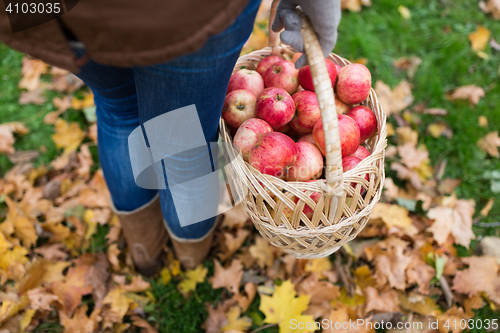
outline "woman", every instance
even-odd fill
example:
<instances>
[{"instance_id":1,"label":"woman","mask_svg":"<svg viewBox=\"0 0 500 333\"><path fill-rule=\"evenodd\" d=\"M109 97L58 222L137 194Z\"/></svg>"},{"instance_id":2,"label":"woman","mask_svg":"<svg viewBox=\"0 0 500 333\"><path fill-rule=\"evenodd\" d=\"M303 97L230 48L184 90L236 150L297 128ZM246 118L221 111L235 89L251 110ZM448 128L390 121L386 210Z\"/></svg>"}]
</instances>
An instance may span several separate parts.
<instances>
[{"instance_id":1,"label":"woman","mask_svg":"<svg viewBox=\"0 0 500 333\"><path fill-rule=\"evenodd\" d=\"M177 257L185 269L196 267L207 255L211 245L216 218L210 218L192 225L181 226L165 173L171 166L166 162L158 172L166 184L165 189L153 190L139 187L136 183L130 158L128 139L133 130L153 119L168 112L195 104L206 143L215 142L218 137L218 124L230 75L243 45L251 33L260 0L220 0L206 1L196 0L168 1L152 0L140 3L132 0L109 1L83 0L79 2L66 0L65 5L67 12L63 15L36 26L20 13L15 17L8 17L5 10L0 13L0 39L10 46L53 65L71 70L93 90L96 108L98 131L98 149L101 166L112 198L112 207L119 219L131 254L138 271L145 275L152 275L161 267L160 254L169 235ZM340 20L340 4L338 0L280 0L273 28L276 32L285 29L281 35L282 41L302 52L301 22L295 11L297 4L309 16L319 37L325 56L331 51L336 41L338 24ZM144 130L144 140L148 147L169 144L168 134L153 143ZM200 158L200 154L191 154L182 161L193 167ZM299 67L307 62L303 56L295 63Z\"/></svg>"}]
</instances>

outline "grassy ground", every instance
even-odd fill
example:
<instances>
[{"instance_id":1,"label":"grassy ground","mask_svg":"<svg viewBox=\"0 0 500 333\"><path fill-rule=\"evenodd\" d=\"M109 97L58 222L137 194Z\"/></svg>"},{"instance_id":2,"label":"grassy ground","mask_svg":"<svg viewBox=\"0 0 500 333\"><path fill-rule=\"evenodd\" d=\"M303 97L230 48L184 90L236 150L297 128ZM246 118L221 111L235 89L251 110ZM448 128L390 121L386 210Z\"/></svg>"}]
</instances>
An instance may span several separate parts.
<instances>
[{"instance_id":1,"label":"grassy ground","mask_svg":"<svg viewBox=\"0 0 500 333\"><path fill-rule=\"evenodd\" d=\"M433 166L446 158L448 162L444 178L459 178L463 181L457 190L457 197L475 199L478 210L484 206L488 199L495 196L490 189L490 182L483 176L485 171L500 170L500 160L489 157L477 148L476 141L487 133L497 129L500 122L500 96L499 73L500 53L487 47L486 52L490 57L489 61L480 58L471 50L467 35L481 25L490 29L494 38L500 39L500 23L488 17L479 10L476 0L449 0L374 0L372 6L359 13L344 12L339 31L339 41L334 51L348 59L367 58L374 82L379 79L392 86L404 79L406 74L397 71L391 63L400 57L416 55L423 60L412 82L415 104L423 102L429 107L446 108L450 115L443 117L421 115L422 123L416 127L420 134L420 143L426 144ZM46 148L37 162L46 164L56 156L57 152L51 138L52 126L42 124L44 115L55 108L49 101L42 106L18 105L19 91L17 87L20 77L21 55L0 44L0 122L23 121L29 128L31 133L18 139L15 146L19 150ZM221 290L212 290L207 282L197 288L197 295L186 302L175 287L175 281L165 286L154 284L153 293L161 301L161 306L151 310L150 320L158 322L162 332L200 332L199 327L206 318L205 301L214 304L221 298ZM486 91L486 96L472 109L466 101L454 102L446 100L445 93L453 88L468 84L478 85ZM425 127L438 120L442 120L450 126L454 134L451 140L443 137L437 139L425 134ZM477 318L500 318L498 314L485 307L477 312ZM63 116L72 121L77 120L85 124L85 119L80 112L70 110ZM485 222L495 221L500 215L500 203L496 202ZM258 296L246 314L254 318L263 317L258 308ZM411 12L411 19L404 20L397 10L400 5L406 6ZM5 156L0 156L0 175L12 166ZM477 235L493 234L496 228L474 228ZM485 129L478 126L479 115L486 116L490 125ZM104 238L95 239L94 249L103 249ZM274 326L260 332L278 332ZM207 262L210 271L213 265Z\"/></svg>"}]
</instances>

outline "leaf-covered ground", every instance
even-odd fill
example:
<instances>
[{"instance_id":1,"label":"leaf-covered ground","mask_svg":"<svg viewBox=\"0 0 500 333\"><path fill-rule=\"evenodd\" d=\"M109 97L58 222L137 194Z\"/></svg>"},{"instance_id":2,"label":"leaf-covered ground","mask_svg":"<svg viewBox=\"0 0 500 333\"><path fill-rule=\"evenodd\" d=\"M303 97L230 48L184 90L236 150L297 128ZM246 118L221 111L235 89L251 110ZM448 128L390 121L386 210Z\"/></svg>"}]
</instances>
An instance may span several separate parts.
<instances>
[{"instance_id":1,"label":"leaf-covered ground","mask_svg":"<svg viewBox=\"0 0 500 333\"><path fill-rule=\"evenodd\" d=\"M500 6L498 1L429 0L375 1L345 0L338 43L334 51L348 59L368 65L373 75L373 83L385 111L390 114L385 189L382 202L376 205L366 229L354 240L329 258L299 261L267 244L254 230L241 207L229 211L217 233L209 258L195 270L183 272L167 243L165 266L157 276L147 281L133 271L117 219L112 213L96 150L95 109L91 94L73 75L0 46L0 332L309 332L315 329L298 329L322 321L324 332L462 332L495 332L500 324L499 224L500 160L499 156L500 92ZM267 45L265 3L244 53ZM330 327L365 318L365 324L357 327ZM393 329L365 326L367 321L390 323ZM397 324L405 323L412 328L397 329Z\"/></svg>"}]
</instances>

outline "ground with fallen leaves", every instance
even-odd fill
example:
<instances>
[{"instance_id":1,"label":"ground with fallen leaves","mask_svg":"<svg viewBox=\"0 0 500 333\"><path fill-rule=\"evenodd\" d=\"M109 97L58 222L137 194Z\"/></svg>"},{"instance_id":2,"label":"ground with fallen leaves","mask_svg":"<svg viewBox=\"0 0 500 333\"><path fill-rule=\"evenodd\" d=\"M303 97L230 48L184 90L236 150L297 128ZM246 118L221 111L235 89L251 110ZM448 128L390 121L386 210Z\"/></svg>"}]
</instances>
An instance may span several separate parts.
<instances>
[{"instance_id":1,"label":"ground with fallen leaves","mask_svg":"<svg viewBox=\"0 0 500 333\"><path fill-rule=\"evenodd\" d=\"M165 266L158 275L147 281L134 271L117 219L110 210L108 191L98 164L94 98L82 82L67 72L26 57L0 44L0 332L9 332L271 332L311 332L315 329L293 329L292 320L306 324L326 319L341 323L363 318L376 322L422 323L422 329L386 330L390 332L462 332L467 325L470 332L493 332L499 329L486 329L487 320L500 319L500 238L500 203L495 199L500 191L499 125L500 77L500 5L498 0L479 1L382 1L342 0L343 16L335 52L352 61L366 64L373 73L373 84L385 111L389 114L385 191L381 202L376 205L367 226L358 237L329 258L299 261L269 245L258 235L240 206L228 212L217 234L208 260L192 271L182 271L167 243ZM249 52L267 45L268 0L264 2L252 35L243 52ZM384 332L367 327L340 329L322 327L324 332Z\"/></svg>"}]
</instances>

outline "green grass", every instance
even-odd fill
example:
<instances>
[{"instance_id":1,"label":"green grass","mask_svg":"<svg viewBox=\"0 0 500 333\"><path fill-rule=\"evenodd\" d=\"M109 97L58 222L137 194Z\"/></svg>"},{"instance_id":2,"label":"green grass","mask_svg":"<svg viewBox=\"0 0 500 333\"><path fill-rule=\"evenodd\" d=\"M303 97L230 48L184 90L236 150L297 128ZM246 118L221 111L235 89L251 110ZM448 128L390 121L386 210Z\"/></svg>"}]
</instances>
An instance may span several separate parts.
<instances>
[{"instance_id":1,"label":"green grass","mask_svg":"<svg viewBox=\"0 0 500 333\"><path fill-rule=\"evenodd\" d=\"M411 82L413 86L414 105L424 102L427 107L446 108L450 115L441 117L420 114L421 124L414 126L420 134L419 141L428 147L432 166L444 160L448 162L444 178L462 178L462 183L457 189L457 197L476 200L478 212L494 194L490 189L489 181L482 178L485 171L500 170L500 160L488 156L477 148L476 142L487 133L498 129L500 122L500 94L499 75L500 53L487 46L485 51L490 57L489 61L479 58L471 49L467 35L481 25L491 30L493 39L500 40L500 24L481 12L476 1L452 0L376 0L371 7L365 8L359 13L344 12L339 31L339 39L334 51L348 59L367 58L374 82L379 79L393 87L403 79L407 79L405 73L393 68L393 61L401 57L416 55L422 59L422 63ZM17 85L20 79L21 55L0 44L0 122L15 121L24 121L30 130L28 135L18 138L15 147L19 150L48 148L36 162L46 164L58 154L51 138L53 131L52 126L43 124L43 118L47 112L54 110L49 93L46 104L40 106L18 105L19 92ZM155 307L148 309L149 320L157 324L161 332L201 332L200 325L205 321L207 314L205 303L215 305L224 295L221 289L215 290L206 282L198 286L196 293L186 300L176 289L178 283L174 280L165 286L153 281L153 293L158 301ZM448 101L445 97L446 92L456 87L473 83L485 89L487 95L473 108L465 101ZM446 122L455 133L451 139L443 137L436 139L424 132L428 125L439 120ZM500 314L486 307L476 312L476 319L500 319ZM259 300L258 295L246 314L256 321L263 319L263 314L258 310ZM93 241L92 252L104 249L104 230L100 229ZM500 203L496 202L488 217L481 219L485 222L494 221L500 216ZM70 110L63 117L86 124L82 113ZM400 5L406 6L411 12L411 19L404 20L397 10ZM12 166L5 156L0 156L0 175ZM473 228L478 235L494 234L499 228ZM478 118L481 114L488 118L489 126L485 128L478 127ZM478 244L474 243L470 251L459 247L460 255L471 255ZM276 326L260 332L278 332ZM213 264L207 261L210 272L209 277L213 271ZM37 331L51 331L49 327ZM485 332L484 328L472 332Z\"/></svg>"}]
</instances>

